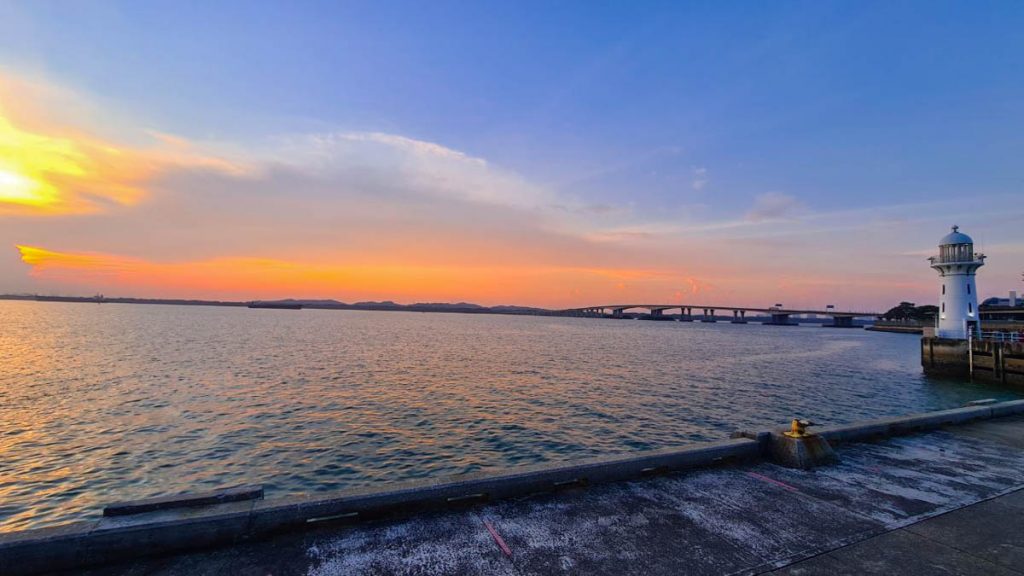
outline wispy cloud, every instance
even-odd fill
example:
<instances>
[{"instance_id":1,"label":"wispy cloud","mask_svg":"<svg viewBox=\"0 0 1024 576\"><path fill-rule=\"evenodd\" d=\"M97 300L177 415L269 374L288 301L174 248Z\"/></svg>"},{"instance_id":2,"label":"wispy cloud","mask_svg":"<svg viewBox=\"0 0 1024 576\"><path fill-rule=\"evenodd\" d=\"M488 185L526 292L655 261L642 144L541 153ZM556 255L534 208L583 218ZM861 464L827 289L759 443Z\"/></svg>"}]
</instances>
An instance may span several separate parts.
<instances>
[{"instance_id":1,"label":"wispy cloud","mask_svg":"<svg viewBox=\"0 0 1024 576\"><path fill-rule=\"evenodd\" d=\"M321 137L330 149L330 140L339 139L357 142L372 142L384 144L392 147L410 151L415 154L470 163L482 167L486 167L487 163L484 159L473 157L463 152L446 147L437 143L419 140L400 135L377 132L347 132Z\"/></svg>"},{"instance_id":2,"label":"wispy cloud","mask_svg":"<svg viewBox=\"0 0 1024 576\"><path fill-rule=\"evenodd\" d=\"M792 196L775 192L769 192L757 196L753 206L745 215L746 219L753 222L761 222L786 218L792 216L803 208L802 203Z\"/></svg>"},{"instance_id":3,"label":"wispy cloud","mask_svg":"<svg viewBox=\"0 0 1024 576\"><path fill-rule=\"evenodd\" d=\"M403 189L405 193L497 205L536 208L560 202L553 193L528 181L511 171L499 168L482 159L437 143L394 134L375 132L337 132L329 133L291 136L273 139L268 150L260 156L264 163L282 162L299 171L333 179L354 181L372 179L393 189Z\"/></svg>"},{"instance_id":4,"label":"wispy cloud","mask_svg":"<svg viewBox=\"0 0 1024 576\"><path fill-rule=\"evenodd\" d=\"M709 182L709 178L707 169L703 167L693 168L693 178L690 186L696 191L702 191Z\"/></svg>"}]
</instances>

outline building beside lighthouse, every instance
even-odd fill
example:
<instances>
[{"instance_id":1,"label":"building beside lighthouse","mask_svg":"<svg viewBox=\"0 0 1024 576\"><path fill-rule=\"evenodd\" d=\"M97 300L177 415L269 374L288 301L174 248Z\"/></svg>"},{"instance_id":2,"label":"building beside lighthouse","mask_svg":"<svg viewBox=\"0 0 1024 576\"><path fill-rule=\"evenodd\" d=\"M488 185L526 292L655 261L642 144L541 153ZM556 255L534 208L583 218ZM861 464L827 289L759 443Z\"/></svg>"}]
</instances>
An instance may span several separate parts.
<instances>
[{"instance_id":1,"label":"building beside lighthouse","mask_svg":"<svg viewBox=\"0 0 1024 576\"><path fill-rule=\"evenodd\" d=\"M969 333L977 333L980 327L978 306L977 289L975 279L976 271L984 265L985 255L974 252L973 240L967 235L960 232L958 226L953 225L951 232L941 239L939 245L939 255L929 258L931 265L940 275L941 287L937 329L936 334L939 338L960 339L967 339Z\"/></svg>"}]
</instances>

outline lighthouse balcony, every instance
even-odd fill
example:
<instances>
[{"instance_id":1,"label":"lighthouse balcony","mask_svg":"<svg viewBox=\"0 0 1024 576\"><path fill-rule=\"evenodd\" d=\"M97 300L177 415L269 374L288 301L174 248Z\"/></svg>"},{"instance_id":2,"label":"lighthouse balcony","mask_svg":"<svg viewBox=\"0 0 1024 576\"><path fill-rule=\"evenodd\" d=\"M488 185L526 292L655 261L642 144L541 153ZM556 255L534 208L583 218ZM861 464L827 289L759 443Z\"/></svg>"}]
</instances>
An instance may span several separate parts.
<instances>
[{"instance_id":1,"label":"lighthouse balcony","mask_svg":"<svg viewBox=\"0 0 1024 576\"><path fill-rule=\"evenodd\" d=\"M952 252L947 254L941 254L938 256L933 256L927 259L933 264L969 264L983 262L986 256L980 253L971 253Z\"/></svg>"}]
</instances>

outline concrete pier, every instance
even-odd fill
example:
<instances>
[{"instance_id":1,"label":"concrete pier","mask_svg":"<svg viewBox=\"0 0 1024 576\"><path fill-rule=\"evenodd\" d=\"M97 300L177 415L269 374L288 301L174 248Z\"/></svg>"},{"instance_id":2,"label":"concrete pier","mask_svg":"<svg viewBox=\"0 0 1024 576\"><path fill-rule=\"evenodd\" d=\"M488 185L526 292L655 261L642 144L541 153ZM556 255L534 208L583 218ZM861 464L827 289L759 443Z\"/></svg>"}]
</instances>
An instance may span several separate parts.
<instances>
[{"instance_id":1,"label":"concrete pier","mask_svg":"<svg viewBox=\"0 0 1024 576\"><path fill-rule=\"evenodd\" d=\"M870 331L898 333L913 334L922 335L926 327L924 323L918 322L909 322L887 321L877 320L871 325L867 326L863 329Z\"/></svg>"},{"instance_id":2,"label":"concrete pier","mask_svg":"<svg viewBox=\"0 0 1024 576\"><path fill-rule=\"evenodd\" d=\"M926 374L937 376L945 376L970 377L988 381L996 381L1010 385L1024 386L1024 342L1002 342L975 340L971 341L933 337L922 337L921 342L921 358L922 366Z\"/></svg>"},{"instance_id":3,"label":"concrete pier","mask_svg":"<svg viewBox=\"0 0 1024 576\"><path fill-rule=\"evenodd\" d=\"M382 490L280 499L240 501L106 518L56 528L0 535L0 564L10 576L66 568L77 574L217 574L221 573L326 574L678 574L680 565L695 574L761 573L793 565L788 573L801 574L799 561L834 553L856 574L858 556L843 556L842 549L858 542L864 545L950 511L1024 489L1024 401L983 405L821 429L820 435L836 446L841 462L809 471L780 467L766 459L773 431L743 433L741 438L693 447L423 482ZM1005 548L990 554L981 574L1006 574L1020 550ZM1023 517L998 516L1007 534L1024 534L1006 523ZM888 551L893 559L915 552L913 545ZM935 560L930 548L921 550L922 567ZM963 561L950 551L949 562ZM91 573L81 567L100 564Z\"/></svg>"}]
</instances>

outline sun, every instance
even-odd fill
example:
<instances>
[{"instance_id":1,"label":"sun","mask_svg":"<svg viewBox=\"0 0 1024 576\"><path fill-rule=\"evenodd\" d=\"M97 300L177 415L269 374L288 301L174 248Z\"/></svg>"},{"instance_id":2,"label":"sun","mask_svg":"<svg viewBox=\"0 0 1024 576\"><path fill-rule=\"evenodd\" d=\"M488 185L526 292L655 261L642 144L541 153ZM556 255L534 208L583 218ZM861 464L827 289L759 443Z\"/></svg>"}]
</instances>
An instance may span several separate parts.
<instances>
[{"instance_id":1,"label":"sun","mask_svg":"<svg viewBox=\"0 0 1024 576\"><path fill-rule=\"evenodd\" d=\"M42 206L53 203L56 199L54 195L48 191L46 185L12 170L7 170L0 167L0 202L4 202L35 206Z\"/></svg>"},{"instance_id":2,"label":"sun","mask_svg":"<svg viewBox=\"0 0 1024 576\"><path fill-rule=\"evenodd\" d=\"M0 205L9 204L49 210L61 200L59 192L46 175L75 175L83 173L77 162L74 149L70 142L38 135L19 130L0 114Z\"/></svg>"},{"instance_id":3,"label":"sun","mask_svg":"<svg viewBox=\"0 0 1024 576\"><path fill-rule=\"evenodd\" d=\"M66 184L70 178L80 185L89 175L87 168L90 164L89 159L70 138L54 137L19 130L0 112L0 208L3 204L16 205L33 209L43 209L46 213L56 209L63 203L67 204L67 194L63 194L57 183Z\"/></svg>"}]
</instances>

